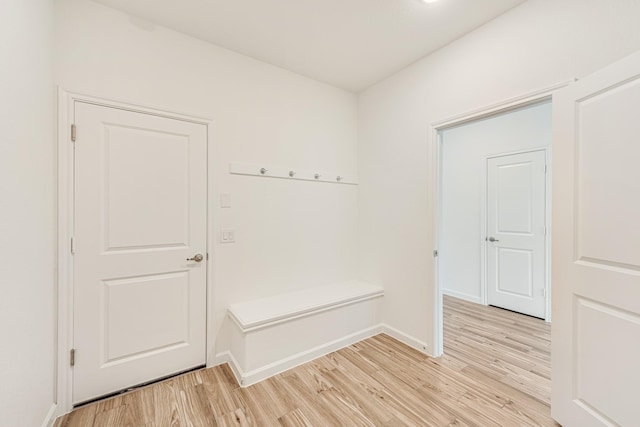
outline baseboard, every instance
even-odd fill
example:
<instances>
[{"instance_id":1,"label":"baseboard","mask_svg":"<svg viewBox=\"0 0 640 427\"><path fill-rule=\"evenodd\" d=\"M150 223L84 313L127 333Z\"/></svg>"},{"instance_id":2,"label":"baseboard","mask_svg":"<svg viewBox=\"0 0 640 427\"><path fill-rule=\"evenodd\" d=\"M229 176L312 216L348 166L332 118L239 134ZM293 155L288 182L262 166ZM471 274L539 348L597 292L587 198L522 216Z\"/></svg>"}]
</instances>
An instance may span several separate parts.
<instances>
[{"instance_id":1,"label":"baseboard","mask_svg":"<svg viewBox=\"0 0 640 427\"><path fill-rule=\"evenodd\" d=\"M229 363L230 352L228 351L224 351L226 352L217 353L213 359L212 363L207 364L207 367L212 367L221 365L225 363Z\"/></svg>"},{"instance_id":2,"label":"baseboard","mask_svg":"<svg viewBox=\"0 0 640 427\"><path fill-rule=\"evenodd\" d=\"M375 326L365 329L317 347L310 350L299 353L258 369L247 372L243 372L239 364L230 351L226 351L221 353L216 354L213 367L227 362L238 383L242 387L246 387L303 364L376 335L384 333L413 348L425 354L430 355L428 351L429 347L426 343L396 329L386 324L380 324Z\"/></svg>"},{"instance_id":3,"label":"baseboard","mask_svg":"<svg viewBox=\"0 0 640 427\"><path fill-rule=\"evenodd\" d=\"M383 331L383 325L376 325L314 348L291 356L257 369L247 372L243 372L234 357L230 352L220 354L221 361L225 356L241 387L246 387L303 364L345 347L349 346L363 340L376 335Z\"/></svg>"},{"instance_id":4,"label":"baseboard","mask_svg":"<svg viewBox=\"0 0 640 427\"><path fill-rule=\"evenodd\" d=\"M243 374L237 361L233 356L230 351L226 351L221 353L216 354L214 364L210 366L216 366L221 365L227 363L229 366L238 384L240 385L243 377Z\"/></svg>"},{"instance_id":5,"label":"baseboard","mask_svg":"<svg viewBox=\"0 0 640 427\"><path fill-rule=\"evenodd\" d=\"M42 424L42 427L52 427L57 417L57 404L53 403L48 412Z\"/></svg>"},{"instance_id":6,"label":"baseboard","mask_svg":"<svg viewBox=\"0 0 640 427\"><path fill-rule=\"evenodd\" d=\"M481 297L468 294L452 290L444 289L442 291L443 294L471 302L483 305L483 303Z\"/></svg>"},{"instance_id":7,"label":"baseboard","mask_svg":"<svg viewBox=\"0 0 640 427\"><path fill-rule=\"evenodd\" d=\"M386 324L383 323L382 332L411 347L427 355L431 355L429 352L429 345L426 343L418 339L396 329Z\"/></svg>"}]
</instances>

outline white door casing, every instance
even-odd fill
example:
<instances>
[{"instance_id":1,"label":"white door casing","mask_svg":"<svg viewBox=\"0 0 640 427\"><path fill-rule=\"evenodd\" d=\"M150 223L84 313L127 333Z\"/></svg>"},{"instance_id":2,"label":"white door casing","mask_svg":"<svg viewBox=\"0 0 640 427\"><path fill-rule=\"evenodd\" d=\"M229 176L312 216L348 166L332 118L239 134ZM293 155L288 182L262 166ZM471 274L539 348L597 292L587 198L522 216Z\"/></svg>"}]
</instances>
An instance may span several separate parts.
<instances>
[{"instance_id":1,"label":"white door casing","mask_svg":"<svg viewBox=\"0 0 640 427\"><path fill-rule=\"evenodd\" d=\"M489 304L537 317L544 318L546 313L546 252L545 218L546 212L546 154L544 149L523 153L491 157L487 161L487 291Z\"/></svg>"},{"instance_id":2,"label":"white door casing","mask_svg":"<svg viewBox=\"0 0 640 427\"><path fill-rule=\"evenodd\" d=\"M74 102L74 119L77 129L74 176L74 268L73 335L76 354L73 372L73 404L205 364L206 353L207 154L207 129L205 125L82 102ZM202 253L204 259L200 262L186 260Z\"/></svg>"},{"instance_id":3,"label":"white door casing","mask_svg":"<svg viewBox=\"0 0 640 427\"><path fill-rule=\"evenodd\" d=\"M640 417L638 394L640 387L640 249L640 144L640 52L573 84L554 96L554 145L553 220L554 226L552 275L554 284L553 301L552 356L552 416L564 426L636 426Z\"/></svg>"}]
</instances>

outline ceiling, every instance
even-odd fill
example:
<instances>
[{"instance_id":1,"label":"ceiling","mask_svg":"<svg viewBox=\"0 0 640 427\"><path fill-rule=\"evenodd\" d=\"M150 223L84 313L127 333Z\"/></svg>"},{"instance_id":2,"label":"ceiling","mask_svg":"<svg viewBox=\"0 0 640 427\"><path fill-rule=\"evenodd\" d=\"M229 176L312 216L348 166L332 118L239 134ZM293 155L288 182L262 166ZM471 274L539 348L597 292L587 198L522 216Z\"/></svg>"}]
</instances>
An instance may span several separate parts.
<instances>
[{"instance_id":1,"label":"ceiling","mask_svg":"<svg viewBox=\"0 0 640 427\"><path fill-rule=\"evenodd\" d=\"M438 49L521 3L526 0L442 0L428 5L419 0L140 0L95 0L103 4L251 57L350 91L358 92Z\"/></svg>"}]
</instances>

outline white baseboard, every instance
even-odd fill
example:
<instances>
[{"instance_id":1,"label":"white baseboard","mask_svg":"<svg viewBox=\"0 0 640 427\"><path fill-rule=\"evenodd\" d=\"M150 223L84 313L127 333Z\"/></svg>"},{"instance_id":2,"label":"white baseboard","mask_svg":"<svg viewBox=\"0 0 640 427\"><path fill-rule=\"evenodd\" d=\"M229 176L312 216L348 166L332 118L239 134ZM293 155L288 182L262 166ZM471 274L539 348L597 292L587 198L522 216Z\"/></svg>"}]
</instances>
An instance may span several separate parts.
<instances>
[{"instance_id":1,"label":"white baseboard","mask_svg":"<svg viewBox=\"0 0 640 427\"><path fill-rule=\"evenodd\" d=\"M255 370L247 372L243 372L239 364L230 351L227 351L216 354L214 361L214 366L228 363L239 385L246 387L298 366L316 359L330 353L349 346L363 340L379 334L384 333L413 348L421 352L430 356L428 344L386 324L380 324L346 336L339 339L280 360L271 364Z\"/></svg>"},{"instance_id":2,"label":"white baseboard","mask_svg":"<svg viewBox=\"0 0 640 427\"><path fill-rule=\"evenodd\" d=\"M52 427L57 417L57 404L53 403L48 412L42 424L42 427Z\"/></svg>"},{"instance_id":3,"label":"white baseboard","mask_svg":"<svg viewBox=\"0 0 640 427\"><path fill-rule=\"evenodd\" d=\"M345 347L349 346L365 339L377 335L383 331L383 325L376 325L314 348L291 356L280 360L260 368L247 372L241 370L239 365L230 352L222 353L215 358L221 360L226 358L238 382L242 387L246 387L293 368Z\"/></svg>"},{"instance_id":4,"label":"white baseboard","mask_svg":"<svg viewBox=\"0 0 640 427\"><path fill-rule=\"evenodd\" d=\"M384 324L382 328L382 332L411 347L423 353L432 356L429 352L429 345L426 343L418 339L396 329L386 324Z\"/></svg>"},{"instance_id":5,"label":"white baseboard","mask_svg":"<svg viewBox=\"0 0 640 427\"><path fill-rule=\"evenodd\" d=\"M339 339L300 353L296 354L255 370L247 372L243 372L239 364L229 350L215 355L215 361L213 366L228 363L239 385L243 387L247 387L290 369L303 364L381 333L384 333L413 348L425 354L429 355L429 347L426 343L396 329L386 324L380 324L346 336Z\"/></svg>"},{"instance_id":6,"label":"white baseboard","mask_svg":"<svg viewBox=\"0 0 640 427\"><path fill-rule=\"evenodd\" d=\"M443 294L471 302L483 305L483 303L480 297L452 290L447 289L443 289L442 292Z\"/></svg>"},{"instance_id":7,"label":"white baseboard","mask_svg":"<svg viewBox=\"0 0 640 427\"><path fill-rule=\"evenodd\" d=\"M224 351L226 352L217 353L213 359L212 362L207 364L207 367L212 367L221 365L225 363L229 363L230 352L228 351Z\"/></svg>"},{"instance_id":8,"label":"white baseboard","mask_svg":"<svg viewBox=\"0 0 640 427\"><path fill-rule=\"evenodd\" d=\"M210 366L217 366L226 363L228 364L239 385L243 377L243 374L237 361L233 356L230 351L226 351L221 353L216 354L214 364Z\"/></svg>"}]
</instances>

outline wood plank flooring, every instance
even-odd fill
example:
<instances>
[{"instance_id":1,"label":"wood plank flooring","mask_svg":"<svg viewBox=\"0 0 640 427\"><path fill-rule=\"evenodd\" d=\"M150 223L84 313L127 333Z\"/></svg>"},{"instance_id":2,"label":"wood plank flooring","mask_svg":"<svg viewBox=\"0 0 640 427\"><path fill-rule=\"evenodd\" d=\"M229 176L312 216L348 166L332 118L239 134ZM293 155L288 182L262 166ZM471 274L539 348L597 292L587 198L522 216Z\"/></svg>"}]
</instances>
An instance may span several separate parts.
<instances>
[{"instance_id":1,"label":"wood plank flooring","mask_svg":"<svg viewBox=\"0 0 640 427\"><path fill-rule=\"evenodd\" d=\"M56 427L87 426L142 426L149 427L180 426L488 426L558 426L550 417L550 327L544 321L490 307L481 306L445 296L445 356L437 359L429 358L386 335L382 334L335 352L244 389L239 387L227 365L197 371L80 408L58 419Z\"/></svg>"}]
</instances>

